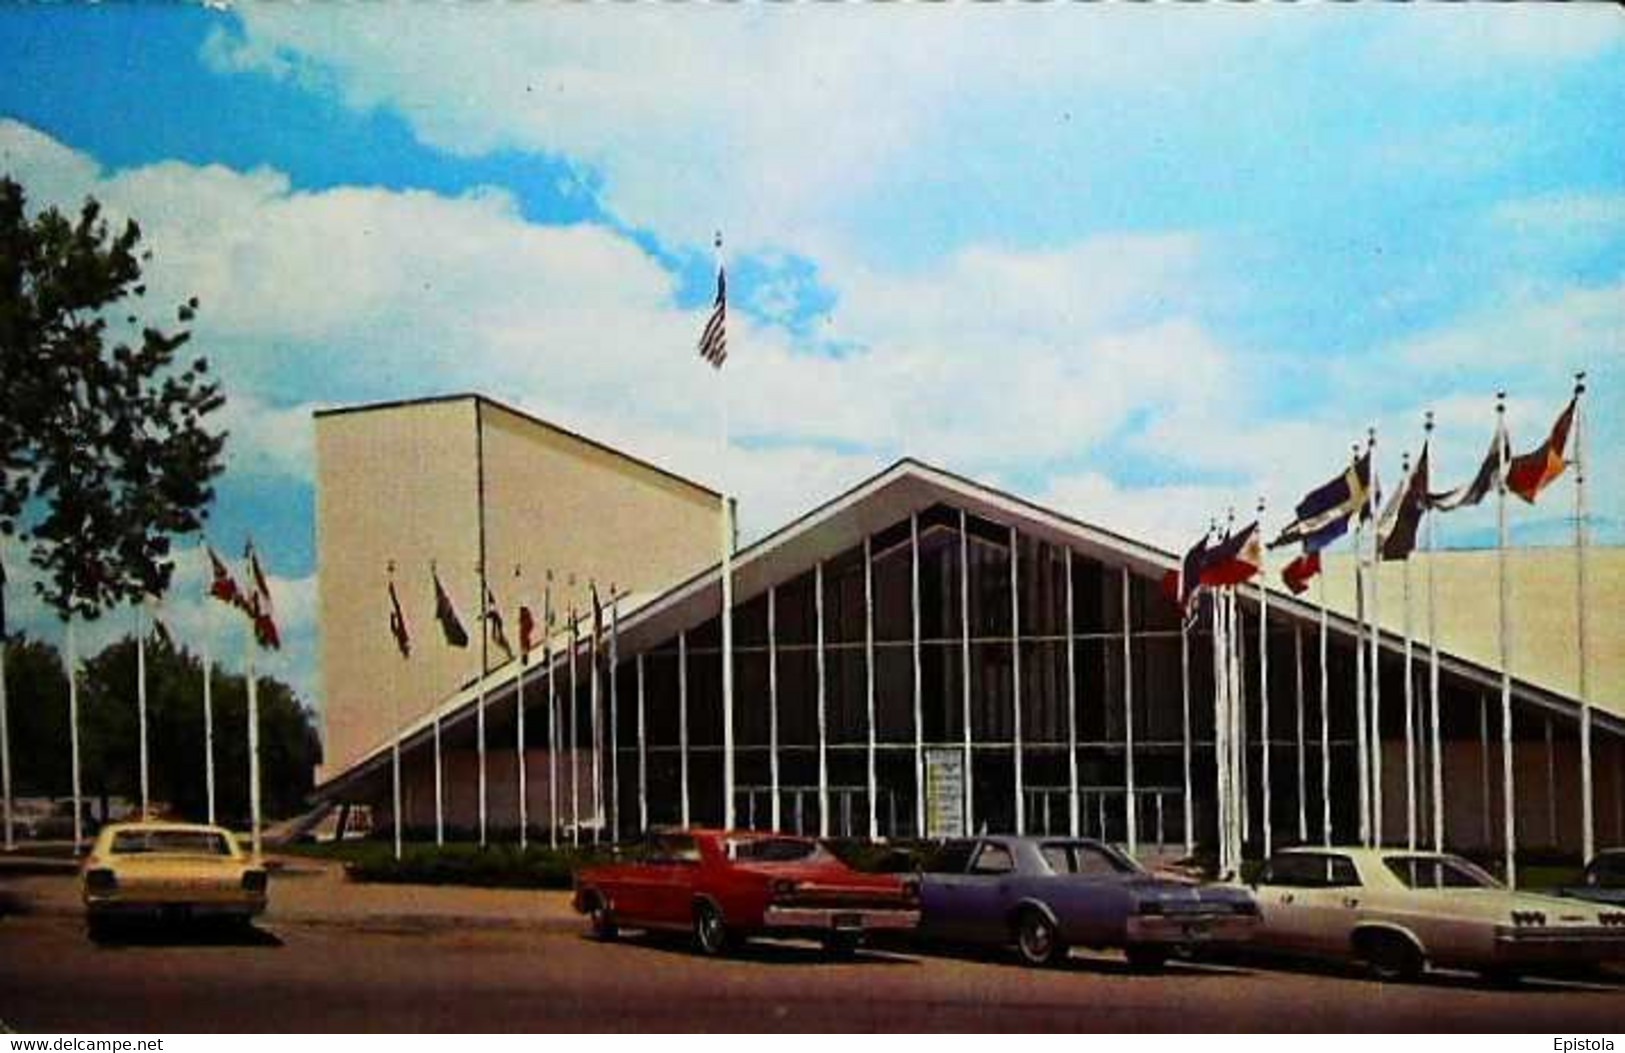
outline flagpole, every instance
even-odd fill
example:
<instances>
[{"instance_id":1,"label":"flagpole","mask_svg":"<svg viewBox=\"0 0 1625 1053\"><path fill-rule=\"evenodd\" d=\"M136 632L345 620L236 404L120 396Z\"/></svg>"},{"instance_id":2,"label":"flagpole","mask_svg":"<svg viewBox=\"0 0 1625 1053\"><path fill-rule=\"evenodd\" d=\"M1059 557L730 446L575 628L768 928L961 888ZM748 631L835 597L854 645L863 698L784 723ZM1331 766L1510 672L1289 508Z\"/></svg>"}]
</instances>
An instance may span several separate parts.
<instances>
[{"instance_id":1,"label":"flagpole","mask_svg":"<svg viewBox=\"0 0 1625 1053\"><path fill-rule=\"evenodd\" d=\"M528 664L529 642L521 626L519 668L516 680L516 751L518 798L519 844L522 852L528 848L528 761L524 691ZM515 564L515 595L523 596L522 565Z\"/></svg>"},{"instance_id":2,"label":"flagpole","mask_svg":"<svg viewBox=\"0 0 1625 1053\"><path fill-rule=\"evenodd\" d=\"M444 846L444 772L442 742L442 714L437 703L433 718L434 778L435 806L435 838L437 847ZM442 587L439 582L434 561L431 559L431 573L436 583L437 618Z\"/></svg>"},{"instance_id":3,"label":"flagpole","mask_svg":"<svg viewBox=\"0 0 1625 1053\"><path fill-rule=\"evenodd\" d=\"M215 621L212 604L208 603L212 596L210 585L205 582L203 599L204 621L201 645L205 759L205 771L207 806L207 820L210 825L216 824L216 800L212 687L212 655L210 641ZM210 551L205 544L206 551Z\"/></svg>"},{"instance_id":4,"label":"flagpole","mask_svg":"<svg viewBox=\"0 0 1625 1053\"><path fill-rule=\"evenodd\" d=\"M1411 591L1411 558L1408 550L1402 562L1402 614L1404 686L1403 698L1404 708L1406 785L1405 789L1406 811L1407 847L1414 852L1417 846L1416 768L1415 745L1416 740L1414 687L1413 682L1413 635ZM1412 484L1411 476L1412 469L1407 450L1402 456L1402 475L1407 491Z\"/></svg>"},{"instance_id":5,"label":"flagpole","mask_svg":"<svg viewBox=\"0 0 1625 1053\"><path fill-rule=\"evenodd\" d=\"M1304 709L1303 670L1303 643L1300 625L1294 623L1293 630L1294 654L1294 692L1296 727L1297 834L1299 844L1307 842L1307 806L1306 743Z\"/></svg>"},{"instance_id":6,"label":"flagpole","mask_svg":"<svg viewBox=\"0 0 1625 1053\"><path fill-rule=\"evenodd\" d=\"M487 846L488 802L488 785L486 743L485 678L488 662L487 646L489 627L490 598L486 589L483 563L477 561L474 567L477 602L480 608L479 622L481 630L476 681L477 780L478 786L478 842L481 847Z\"/></svg>"},{"instance_id":7,"label":"flagpole","mask_svg":"<svg viewBox=\"0 0 1625 1053\"><path fill-rule=\"evenodd\" d=\"M405 821L402 805L401 772L401 731L399 697L399 677L394 675L389 689L392 724L391 761L393 832L393 844L394 858L398 861L403 857L403 829ZM395 561L389 559L387 566L392 607L391 612L392 618L396 615L398 602L394 586ZM397 651L401 642L397 640ZM402 660L406 660L406 655L402 654Z\"/></svg>"},{"instance_id":8,"label":"flagpole","mask_svg":"<svg viewBox=\"0 0 1625 1053\"><path fill-rule=\"evenodd\" d=\"M602 753L603 735L600 715L601 701L600 639L601 627L601 603L597 601L596 584L589 582L594 598L594 615L590 651L590 668L589 697L590 701L589 726L592 747L591 766L591 779L593 823L592 840L596 844L600 838L600 831L604 818L603 810Z\"/></svg>"},{"instance_id":9,"label":"flagpole","mask_svg":"<svg viewBox=\"0 0 1625 1053\"><path fill-rule=\"evenodd\" d=\"M721 605L724 792L724 828L733 829L735 822L735 764L733 640L733 583L732 561L734 541L733 510L728 488L729 416L727 381L725 375L718 377L721 425L719 473L721 477ZM721 232L717 231L714 242L717 272L721 275L723 265Z\"/></svg>"},{"instance_id":10,"label":"flagpole","mask_svg":"<svg viewBox=\"0 0 1625 1053\"><path fill-rule=\"evenodd\" d=\"M146 616L146 599L144 595L136 604L137 684L139 787L142 806L141 816L143 820L150 818L150 794L147 713L146 643L148 620Z\"/></svg>"},{"instance_id":11,"label":"flagpole","mask_svg":"<svg viewBox=\"0 0 1625 1053\"><path fill-rule=\"evenodd\" d=\"M1432 826L1433 849L1440 852L1444 850L1443 763L1440 703L1440 683L1439 656L1435 599L1436 553L1436 516L1430 514L1427 519L1426 539L1427 553L1426 612L1429 658L1429 694L1431 747L1430 751ZM1434 422L1433 410L1425 414L1424 432L1426 437L1424 449L1430 451Z\"/></svg>"},{"instance_id":12,"label":"flagpole","mask_svg":"<svg viewBox=\"0 0 1625 1053\"><path fill-rule=\"evenodd\" d=\"M1330 780L1331 776L1331 741L1329 723L1329 677L1328 662L1329 652L1328 611L1325 594L1325 575L1322 571L1317 577L1318 629L1319 641L1319 685L1321 749L1322 837L1324 847L1332 846L1333 834Z\"/></svg>"},{"instance_id":13,"label":"flagpole","mask_svg":"<svg viewBox=\"0 0 1625 1053\"><path fill-rule=\"evenodd\" d=\"M578 646L576 614L572 606L569 613L569 706L568 715L570 794L572 827L571 842L573 847L578 847L580 842L579 801L579 773L577 711L578 686L577 681L577 653Z\"/></svg>"},{"instance_id":14,"label":"flagpole","mask_svg":"<svg viewBox=\"0 0 1625 1053\"><path fill-rule=\"evenodd\" d=\"M1380 646L1381 635L1380 594L1381 559L1378 520L1378 473L1375 458L1376 428L1368 428L1368 448L1371 458L1371 484L1368 495L1372 521L1370 579L1370 647L1369 682L1371 705L1369 728L1371 738L1370 773L1372 817L1372 843L1379 847L1383 844L1384 826L1383 743L1381 721L1381 679Z\"/></svg>"},{"instance_id":15,"label":"flagpole","mask_svg":"<svg viewBox=\"0 0 1625 1053\"><path fill-rule=\"evenodd\" d=\"M84 841L83 828L81 780L81 764L78 719L78 667L75 622L70 610L65 628L69 686L70 757L73 806L74 847L77 855Z\"/></svg>"},{"instance_id":16,"label":"flagpole","mask_svg":"<svg viewBox=\"0 0 1625 1053\"><path fill-rule=\"evenodd\" d=\"M1259 598L1258 646L1259 660L1262 802L1263 855L1266 859L1271 854L1273 845L1272 804L1272 777L1270 723L1268 642L1268 589L1261 558L1260 572L1258 576ZM1258 523L1262 524L1266 505L1264 497L1260 497L1257 504Z\"/></svg>"},{"instance_id":17,"label":"flagpole","mask_svg":"<svg viewBox=\"0 0 1625 1053\"><path fill-rule=\"evenodd\" d=\"M1355 663L1356 669L1356 724L1358 776L1358 793L1360 812L1358 830L1361 845L1371 845L1371 792L1369 762L1369 743L1367 726L1365 634L1366 628L1366 592L1364 558L1365 516L1355 512L1354 559L1356 603ZM1369 470L1374 461L1368 461L1367 484L1367 502L1369 506L1371 492L1375 490L1373 473ZM1357 442L1354 446L1354 459L1358 463L1359 449Z\"/></svg>"},{"instance_id":18,"label":"flagpole","mask_svg":"<svg viewBox=\"0 0 1625 1053\"><path fill-rule=\"evenodd\" d=\"M1580 712L1580 741L1583 857L1588 861L1595 856L1595 813L1592 744L1592 715L1588 689L1587 648L1587 603L1586 552L1588 540L1586 522L1585 482L1586 464L1583 458L1583 418L1579 401L1585 392L1586 373L1582 371L1575 376L1573 427L1574 435L1575 495L1575 553L1577 620L1577 696Z\"/></svg>"},{"instance_id":19,"label":"flagpole","mask_svg":"<svg viewBox=\"0 0 1625 1053\"><path fill-rule=\"evenodd\" d=\"M611 584L609 682L609 725L610 813L612 817L611 840L616 843L620 840L621 820L618 769L618 597L615 584Z\"/></svg>"},{"instance_id":20,"label":"flagpole","mask_svg":"<svg viewBox=\"0 0 1625 1053\"><path fill-rule=\"evenodd\" d=\"M1502 747L1504 862L1506 883L1509 889L1516 889L1516 843L1514 790L1513 721L1510 670L1511 628L1509 622L1507 559L1507 510L1506 501L1508 453L1508 441L1505 426L1505 392L1498 392L1496 405L1498 462L1497 485L1497 562L1499 613L1500 689L1502 708Z\"/></svg>"},{"instance_id":21,"label":"flagpole","mask_svg":"<svg viewBox=\"0 0 1625 1053\"><path fill-rule=\"evenodd\" d=\"M257 861L262 855L261 808L261 779L259 749L259 724L257 682L255 670L255 625L249 620L245 630L245 645L247 681L249 780L252 855Z\"/></svg>"},{"instance_id":22,"label":"flagpole","mask_svg":"<svg viewBox=\"0 0 1625 1053\"><path fill-rule=\"evenodd\" d=\"M548 569L545 573L544 586L543 634L544 648L543 662L548 685L548 740L549 750L548 761L550 825L549 846L556 851L558 845L558 761L559 757L558 738L559 728L555 671L555 665L551 650L553 615L551 604L551 585L553 572Z\"/></svg>"},{"instance_id":23,"label":"flagpole","mask_svg":"<svg viewBox=\"0 0 1625 1053\"><path fill-rule=\"evenodd\" d=\"M1229 873L1231 863L1229 825L1228 743L1225 729L1227 708L1225 703L1227 674L1223 657L1223 633L1221 591L1216 589L1210 592L1210 636L1213 670L1214 750L1216 801L1215 815L1219 860L1217 874L1221 877Z\"/></svg>"}]
</instances>

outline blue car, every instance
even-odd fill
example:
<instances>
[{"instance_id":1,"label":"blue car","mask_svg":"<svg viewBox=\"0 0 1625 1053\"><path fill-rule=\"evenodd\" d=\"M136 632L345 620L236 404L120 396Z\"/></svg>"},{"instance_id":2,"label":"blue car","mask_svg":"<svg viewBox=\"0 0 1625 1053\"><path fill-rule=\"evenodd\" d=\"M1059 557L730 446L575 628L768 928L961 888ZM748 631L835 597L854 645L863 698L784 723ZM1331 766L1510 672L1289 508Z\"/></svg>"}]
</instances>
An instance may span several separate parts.
<instances>
[{"instance_id":1,"label":"blue car","mask_svg":"<svg viewBox=\"0 0 1625 1053\"><path fill-rule=\"evenodd\" d=\"M1156 877L1112 845L1094 840L1045 837L987 836L948 843L922 866L920 937L947 943L1014 946L1027 964L1046 965L1064 961L1071 946L1123 950L1132 966L1141 969L1158 969L1171 954L1199 945L1239 943L1249 939L1259 920L1258 906L1246 888L1203 885Z\"/></svg>"}]
</instances>

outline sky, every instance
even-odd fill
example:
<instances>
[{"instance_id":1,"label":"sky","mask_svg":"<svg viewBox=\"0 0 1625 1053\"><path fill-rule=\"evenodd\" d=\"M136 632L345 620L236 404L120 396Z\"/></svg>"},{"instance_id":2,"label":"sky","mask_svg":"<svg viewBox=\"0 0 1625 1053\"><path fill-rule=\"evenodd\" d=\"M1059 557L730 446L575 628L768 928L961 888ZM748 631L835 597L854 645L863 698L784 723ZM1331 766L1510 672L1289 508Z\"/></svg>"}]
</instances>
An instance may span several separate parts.
<instances>
[{"instance_id":1,"label":"sky","mask_svg":"<svg viewBox=\"0 0 1625 1053\"><path fill-rule=\"evenodd\" d=\"M1435 411L1434 472L1441 487L1469 475L1490 442L1495 392L1505 389L1514 446L1534 448L1586 369L1589 530L1600 543L1625 543L1625 16L1615 5L543 5L5 5L0 16L0 170L23 182L34 205L74 208L88 195L141 224L151 250L149 303L201 299L194 341L224 379L231 439L208 537L231 553L251 531L268 567L288 646L269 665L319 706L312 411L323 407L475 389L739 495L744 535L757 537L904 455L936 463L1094 523L1181 550L1232 506L1245 518L1261 498L1272 528L1375 427L1381 477L1395 483ZM240 660L240 630L201 603L202 559L189 539L162 614L178 637ZM712 232L725 232L730 298L729 365L713 375L693 348L714 290ZM1511 517L1516 544L1564 544L1573 536L1573 489L1567 480ZM27 630L54 640L62 631L29 596L21 552L7 551L13 613ZM1442 545L1493 545L1493 512L1480 508L1440 519ZM87 651L131 629L134 613L118 610L81 633ZM727 401L731 443L718 452L721 401Z\"/></svg>"}]
</instances>

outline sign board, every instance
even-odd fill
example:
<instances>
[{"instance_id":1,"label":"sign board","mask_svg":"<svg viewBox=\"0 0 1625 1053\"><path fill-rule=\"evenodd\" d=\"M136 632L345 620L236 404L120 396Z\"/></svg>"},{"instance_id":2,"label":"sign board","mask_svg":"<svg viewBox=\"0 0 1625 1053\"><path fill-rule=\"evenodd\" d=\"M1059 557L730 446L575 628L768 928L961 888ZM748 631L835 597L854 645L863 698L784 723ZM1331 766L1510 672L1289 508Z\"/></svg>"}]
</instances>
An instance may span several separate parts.
<instances>
[{"instance_id":1,"label":"sign board","mask_svg":"<svg viewBox=\"0 0 1625 1053\"><path fill-rule=\"evenodd\" d=\"M929 748L924 751L926 817L926 837L931 838L958 837L966 836L964 804L965 781L964 756L962 750L950 748Z\"/></svg>"}]
</instances>

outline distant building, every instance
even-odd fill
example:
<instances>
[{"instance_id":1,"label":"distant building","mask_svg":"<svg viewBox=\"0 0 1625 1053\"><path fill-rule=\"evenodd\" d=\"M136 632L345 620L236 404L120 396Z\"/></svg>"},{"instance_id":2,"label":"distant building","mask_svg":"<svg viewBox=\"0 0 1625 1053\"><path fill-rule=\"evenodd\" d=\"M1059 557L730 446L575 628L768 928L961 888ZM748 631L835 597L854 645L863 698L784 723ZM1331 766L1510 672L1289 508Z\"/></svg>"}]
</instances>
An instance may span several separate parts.
<instances>
[{"instance_id":1,"label":"distant building","mask_svg":"<svg viewBox=\"0 0 1625 1053\"><path fill-rule=\"evenodd\" d=\"M1215 829L1213 653L1205 614L1187 633L1160 585L1176 556L916 461L905 459L740 551L735 555L734 800L737 824L843 836L933 836L977 829L1095 834L1142 849L1212 842ZM466 455L429 438L414 448L427 477L400 515L357 511L387 498L330 493L357 477L368 484L386 460L338 414L320 421L322 524L341 507L368 524L321 533L324 654L347 653L325 669L330 724L347 730L318 794L334 802L366 802L389 823L392 696L401 699L406 823L418 836L434 829L434 740L439 723L449 826L466 836L477 813L477 715L483 695L490 836L512 838L519 816L518 763L524 757L531 836L546 838L549 825L625 837L649 826L723 821L724 780L717 495L605 452L605 473L511 479L485 490L486 514L516 537L551 538L554 566L585 566L633 591L614 606L613 656L594 666L587 641L559 632L524 667L525 750L516 739L517 660L493 668L480 686L457 682L463 659L438 640L427 610L426 560L461 544L472 577L469 515L448 507ZM1243 589L1247 836L1255 846L1322 840L1328 790L1333 841L1358 838L1355 636L1334 562L1328 587L1327 698L1322 706L1318 607L1272 588L1268 603L1268 721L1258 682L1257 589ZM1451 649L1440 657L1446 843L1483 851L1501 844L1499 672L1484 649L1481 618L1457 618L1491 597L1476 569L1460 575L1442 554L1438 599ZM1530 849L1578 847L1577 703L1560 660L1562 619L1520 612L1527 636L1554 634L1514 671L1514 775L1518 845ZM1596 826L1599 844L1625 843L1625 701L1620 698L1621 627L1600 613L1617 607L1625 579L1620 550L1597 550L1593 550ZM1426 646L1413 645L1412 767L1406 765L1404 640L1392 631L1382 638L1382 833L1391 844L1408 838L1407 770L1419 844L1431 843ZM384 558L408 526L412 539L415 653L402 663L387 633ZM1545 607L1567 602L1560 554L1512 555ZM604 480L650 472L644 505L623 504ZM670 554L652 559L644 539L661 516ZM1385 615L1398 616L1400 590L1384 575ZM395 443L414 432L405 415L381 429ZM539 603L540 582L527 576L524 600Z\"/></svg>"}]
</instances>

